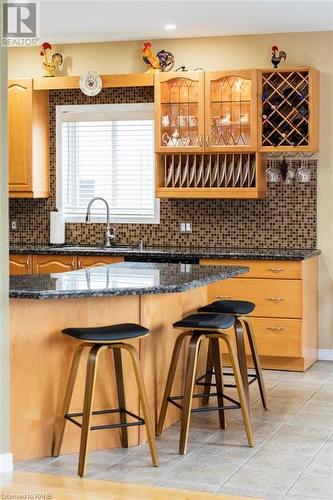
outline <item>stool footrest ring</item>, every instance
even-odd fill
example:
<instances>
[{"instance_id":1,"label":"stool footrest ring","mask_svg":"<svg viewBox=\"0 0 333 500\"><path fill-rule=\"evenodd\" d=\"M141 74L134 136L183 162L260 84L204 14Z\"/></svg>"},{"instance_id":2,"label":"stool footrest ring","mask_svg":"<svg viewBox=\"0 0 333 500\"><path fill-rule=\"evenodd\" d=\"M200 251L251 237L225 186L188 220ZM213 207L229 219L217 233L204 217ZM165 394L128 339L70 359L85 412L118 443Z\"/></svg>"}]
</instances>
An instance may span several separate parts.
<instances>
[{"instance_id":1,"label":"stool footrest ring","mask_svg":"<svg viewBox=\"0 0 333 500\"><path fill-rule=\"evenodd\" d=\"M93 411L91 415L98 415L118 413L123 413L136 419L136 422L128 422L124 423L110 424L91 426L89 430L99 430L121 428L125 427L138 426L145 425L145 422L143 418L125 409L117 408L118 409L101 410ZM68 420L72 423L81 428L82 428L82 424L72 417L82 417L84 413L80 412L75 413L68 413L63 417Z\"/></svg>"},{"instance_id":2,"label":"stool footrest ring","mask_svg":"<svg viewBox=\"0 0 333 500\"><path fill-rule=\"evenodd\" d=\"M233 403L233 405L212 407L205 406L203 407L192 409L191 412L217 411L220 410L238 409L241 407L239 402L229 396L228 396L223 393L202 393L198 394L193 394L193 398L202 398L206 396L214 397L215 396L221 396L225 399ZM179 400L183 400L185 396L171 396L167 398L167 401L171 403L178 408L182 410L182 406L175 401Z\"/></svg>"}]
</instances>

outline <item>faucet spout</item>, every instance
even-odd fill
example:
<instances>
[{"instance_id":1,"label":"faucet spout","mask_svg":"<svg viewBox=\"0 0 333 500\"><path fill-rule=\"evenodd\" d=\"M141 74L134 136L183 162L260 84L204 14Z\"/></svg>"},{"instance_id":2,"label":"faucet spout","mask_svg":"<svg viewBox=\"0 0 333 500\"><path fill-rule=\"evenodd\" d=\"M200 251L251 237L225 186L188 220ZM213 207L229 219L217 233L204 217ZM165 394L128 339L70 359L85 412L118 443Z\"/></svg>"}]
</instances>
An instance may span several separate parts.
<instances>
[{"instance_id":1,"label":"faucet spout","mask_svg":"<svg viewBox=\"0 0 333 500\"><path fill-rule=\"evenodd\" d=\"M115 236L114 231L111 227L110 220L110 208L108 203L106 199L102 197L94 197L88 202L86 214L86 223L92 222L91 221L91 208L92 204L96 201L101 201L105 204L106 208L106 218L105 239L105 246L107 247L111 247L115 242Z\"/></svg>"}]
</instances>

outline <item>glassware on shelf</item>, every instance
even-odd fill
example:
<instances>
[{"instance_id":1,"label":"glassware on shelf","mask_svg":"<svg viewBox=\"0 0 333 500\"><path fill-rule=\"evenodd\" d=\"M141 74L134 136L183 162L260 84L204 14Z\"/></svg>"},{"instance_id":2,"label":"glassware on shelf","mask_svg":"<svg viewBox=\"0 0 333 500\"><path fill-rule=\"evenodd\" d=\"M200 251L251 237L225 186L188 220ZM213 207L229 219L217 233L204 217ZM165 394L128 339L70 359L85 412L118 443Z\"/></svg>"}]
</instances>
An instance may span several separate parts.
<instances>
[{"instance_id":1,"label":"glassware on shelf","mask_svg":"<svg viewBox=\"0 0 333 500\"><path fill-rule=\"evenodd\" d=\"M311 171L309 166L304 155L302 155L301 164L299 168L296 173L296 178L297 182L302 183L309 183L311 180Z\"/></svg>"},{"instance_id":2,"label":"glassware on shelf","mask_svg":"<svg viewBox=\"0 0 333 500\"><path fill-rule=\"evenodd\" d=\"M282 177L278 162L278 160L274 158L269 158L268 161L268 166L266 170L266 177L268 182L271 183L277 183L282 181Z\"/></svg>"}]
</instances>

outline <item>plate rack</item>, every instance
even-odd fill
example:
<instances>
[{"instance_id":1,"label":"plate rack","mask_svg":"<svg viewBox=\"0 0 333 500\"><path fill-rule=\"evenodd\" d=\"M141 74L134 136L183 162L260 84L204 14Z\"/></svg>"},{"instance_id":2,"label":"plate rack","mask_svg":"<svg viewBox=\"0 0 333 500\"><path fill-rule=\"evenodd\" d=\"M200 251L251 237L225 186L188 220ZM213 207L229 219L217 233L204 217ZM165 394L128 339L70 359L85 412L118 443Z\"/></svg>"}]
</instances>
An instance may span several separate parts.
<instances>
[{"instance_id":1,"label":"plate rack","mask_svg":"<svg viewBox=\"0 0 333 500\"><path fill-rule=\"evenodd\" d=\"M265 178L265 163L263 155L256 153L222 154L167 154L157 155L157 197L182 198L262 198L266 195Z\"/></svg>"}]
</instances>

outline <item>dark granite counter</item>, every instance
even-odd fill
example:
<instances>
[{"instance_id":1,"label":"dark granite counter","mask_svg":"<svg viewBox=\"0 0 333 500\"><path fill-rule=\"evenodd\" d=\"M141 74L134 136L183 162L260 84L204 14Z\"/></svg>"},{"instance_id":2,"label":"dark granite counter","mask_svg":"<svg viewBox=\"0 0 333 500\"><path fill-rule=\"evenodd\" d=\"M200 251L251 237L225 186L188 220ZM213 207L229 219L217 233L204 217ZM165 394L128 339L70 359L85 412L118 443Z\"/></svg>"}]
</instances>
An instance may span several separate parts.
<instances>
[{"instance_id":1,"label":"dark granite counter","mask_svg":"<svg viewBox=\"0 0 333 500\"><path fill-rule=\"evenodd\" d=\"M320 250L312 249L261 249L227 248L206 248L184 247L146 247L142 250L134 246L116 246L109 248L93 246L51 245L12 245L9 253L32 254L91 255L106 255L121 256L133 260L149 260L168 259L172 260L191 259L194 261L203 258L272 260L303 260L320 255Z\"/></svg>"},{"instance_id":2,"label":"dark granite counter","mask_svg":"<svg viewBox=\"0 0 333 500\"><path fill-rule=\"evenodd\" d=\"M181 292L200 287L247 272L249 268L237 266L201 266L194 264L179 264L127 262L70 272L49 274L14 276L10 276L10 298L33 299L55 299L106 296L157 294Z\"/></svg>"}]
</instances>

